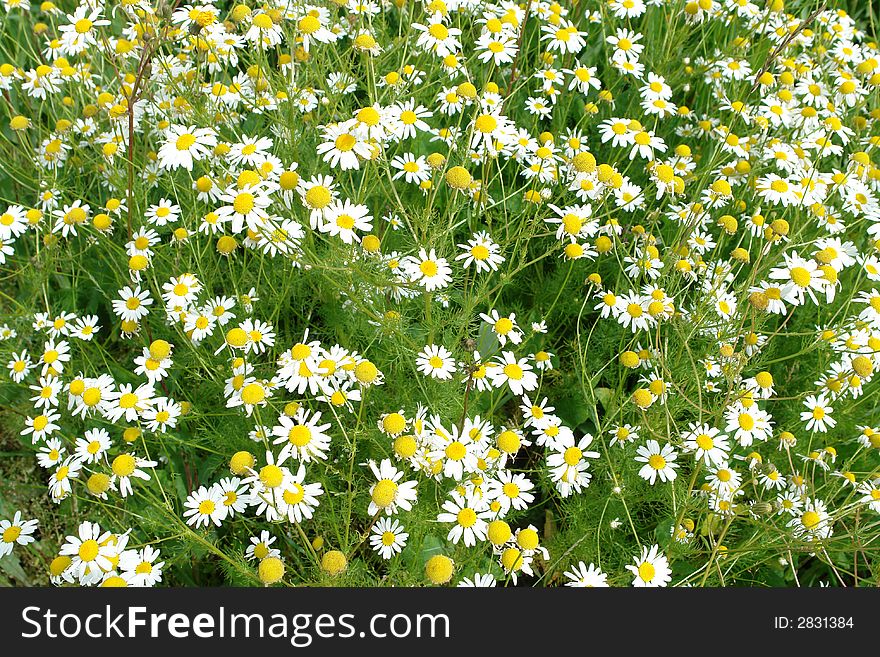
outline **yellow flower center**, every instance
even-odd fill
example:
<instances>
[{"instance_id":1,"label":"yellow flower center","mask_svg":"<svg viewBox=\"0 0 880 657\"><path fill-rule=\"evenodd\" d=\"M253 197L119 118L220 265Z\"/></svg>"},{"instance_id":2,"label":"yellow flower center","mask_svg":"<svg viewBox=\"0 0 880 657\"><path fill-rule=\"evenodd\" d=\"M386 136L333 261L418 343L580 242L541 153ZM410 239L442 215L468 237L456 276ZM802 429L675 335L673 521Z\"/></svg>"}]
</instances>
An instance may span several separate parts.
<instances>
[{"instance_id":1,"label":"yellow flower center","mask_svg":"<svg viewBox=\"0 0 880 657\"><path fill-rule=\"evenodd\" d=\"M566 464L570 466L575 466L581 461L583 453L581 449L575 446L571 446L565 450L563 457Z\"/></svg>"},{"instance_id":2,"label":"yellow flower center","mask_svg":"<svg viewBox=\"0 0 880 657\"><path fill-rule=\"evenodd\" d=\"M111 468L114 474L115 474L119 477L126 477L131 475L136 470L136 462L135 458L128 454L121 454L114 459Z\"/></svg>"},{"instance_id":3,"label":"yellow flower center","mask_svg":"<svg viewBox=\"0 0 880 657\"><path fill-rule=\"evenodd\" d=\"M185 133L178 137L175 144L178 151L183 151L187 150L195 144L196 140L195 136L189 133Z\"/></svg>"},{"instance_id":4,"label":"yellow flower center","mask_svg":"<svg viewBox=\"0 0 880 657\"><path fill-rule=\"evenodd\" d=\"M354 147L356 143L356 138L352 135L347 133L341 135L337 137L334 143L336 148L341 151L346 152L351 151Z\"/></svg>"},{"instance_id":5,"label":"yellow flower center","mask_svg":"<svg viewBox=\"0 0 880 657\"><path fill-rule=\"evenodd\" d=\"M311 15L307 15L298 22L299 29L306 34L311 34L317 31L320 27L320 23L318 19Z\"/></svg>"},{"instance_id":6,"label":"yellow flower center","mask_svg":"<svg viewBox=\"0 0 880 657\"><path fill-rule=\"evenodd\" d=\"M270 464L267 465L262 467L259 473L259 478L262 484L268 488L273 488L277 487L283 482L284 474L280 467Z\"/></svg>"},{"instance_id":7,"label":"yellow flower center","mask_svg":"<svg viewBox=\"0 0 880 657\"><path fill-rule=\"evenodd\" d=\"M308 190L305 195L305 199L308 205L313 208L318 209L326 207L331 201L331 195L329 190L325 186L317 185Z\"/></svg>"},{"instance_id":8,"label":"yellow flower center","mask_svg":"<svg viewBox=\"0 0 880 657\"><path fill-rule=\"evenodd\" d=\"M293 505L298 504L303 501L305 494L304 488L300 484L293 482L293 489L286 489L282 496L286 504Z\"/></svg>"},{"instance_id":9,"label":"yellow flower center","mask_svg":"<svg viewBox=\"0 0 880 657\"><path fill-rule=\"evenodd\" d=\"M347 214L343 214L336 218L336 222L337 226L345 230L350 230L354 227L355 221L353 217Z\"/></svg>"},{"instance_id":10,"label":"yellow flower center","mask_svg":"<svg viewBox=\"0 0 880 657\"><path fill-rule=\"evenodd\" d=\"M236 196L233 202L233 207L236 213L246 215L252 211L255 205L255 200L253 195L247 192L242 192Z\"/></svg>"},{"instance_id":11,"label":"yellow flower center","mask_svg":"<svg viewBox=\"0 0 880 657\"><path fill-rule=\"evenodd\" d=\"M428 31L431 36L439 40L443 40L447 38L449 34L448 29L444 25L440 24L434 24L430 26Z\"/></svg>"},{"instance_id":12,"label":"yellow flower center","mask_svg":"<svg viewBox=\"0 0 880 657\"><path fill-rule=\"evenodd\" d=\"M503 369L504 374L510 379L517 380L522 380L524 373L522 367L515 363L511 363L506 365Z\"/></svg>"},{"instance_id":13,"label":"yellow flower center","mask_svg":"<svg viewBox=\"0 0 880 657\"><path fill-rule=\"evenodd\" d=\"M801 521L803 525L806 529L810 530L816 527L819 523L821 519L819 514L816 511L810 510L804 513L801 517Z\"/></svg>"},{"instance_id":14,"label":"yellow flower center","mask_svg":"<svg viewBox=\"0 0 880 657\"><path fill-rule=\"evenodd\" d=\"M21 527L16 526L12 525L3 532L2 537L2 541L6 543L13 543L18 539L21 534Z\"/></svg>"},{"instance_id":15,"label":"yellow flower center","mask_svg":"<svg viewBox=\"0 0 880 657\"><path fill-rule=\"evenodd\" d=\"M463 508L457 515L457 520L458 524L466 528L471 527L477 522L477 516L473 509L467 508Z\"/></svg>"},{"instance_id":16,"label":"yellow flower center","mask_svg":"<svg viewBox=\"0 0 880 657\"><path fill-rule=\"evenodd\" d=\"M95 560L99 553L99 544L92 538L81 543L78 552L80 559L85 562L90 562Z\"/></svg>"},{"instance_id":17,"label":"yellow flower center","mask_svg":"<svg viewBox=\"0 0 880 657\"><path fill-rule=\"evenodd\" d=\"M802 288L808 287L811 281L811 275L809 271L802 267L793 267L790 272L791 280L797 285Z\"/></svg>"},{"instance_id":18,"label":"yellow flower center","mask_svg":"<svg viewBox=\"0 0 880 657\"><path fill-rule=\"evenodd\" d=\"M488 114L483 114L475 120L475 127L479 132L486 133L490 133L497 128L498 123L496 118Z\"/></svg>"},{"instance_id":19,"label":"yellow flower center","mask_svg":"<svg viewBox=\"0 0 880 657\"><path fill-rule=\"evenodd\" d=\"M516 484L512 482L508 482L503 485L502 490L505 495L510 498L517 498L520 492L520 488Z\"/></svg>"},{"instance_id":20,"label":"yellow flower center","mask_svg":"<svg viewBox=\"0 0 880 657\"><path fill-rule=\"evenodd\" d=\"M396 496L398 485L393 481L389 479L381 479L375 486L371 495L371 499L378 507L383 508L387 507L392 504Z\"/></svg>"},{"instance_id":21,"label":"yellow flower center","mask_svg":"<svg viewBox=\"0 0 880 657\"><path fill-rule=\"evenodd\" d=\"M501 317L494 325L495 332L501 335L505 335L510 332L513 328L513 322L509 318Z\"/></svg>"},{"instance_id":22,"label":"yellow flower center","mask_svg":"<svg viewBox=\"0 0 880 657\"><path fill-rule=\"evenodd\" d=\"M453 441L445 448L445 455L450 459L456 461L462 460L465 456L467 451L464 445L459 441Z\"/></svg>"},{"instance_id":23,"label":"yellow flower center","mask_svg":"<svg viewBox=\"0 0 880 657\"><path fill-rule=\"evenodd\" d=\"M290 444L299 447L303 447L311 442L311 431L308 426L300 425L295 425L289 430L288 437Z\"/></svg>"},{"instance_id":24,"label":"yellow flower center","mask_svg":"<svg viewBox=\"0 0 880 657\"><path fill-rule=\"evenodd\" d=\"M639 577L646 582L650 582L654 579L656 572L655 567L649 562L645 561L639 565L638 570Z\"/></svg>"}]
</instances>

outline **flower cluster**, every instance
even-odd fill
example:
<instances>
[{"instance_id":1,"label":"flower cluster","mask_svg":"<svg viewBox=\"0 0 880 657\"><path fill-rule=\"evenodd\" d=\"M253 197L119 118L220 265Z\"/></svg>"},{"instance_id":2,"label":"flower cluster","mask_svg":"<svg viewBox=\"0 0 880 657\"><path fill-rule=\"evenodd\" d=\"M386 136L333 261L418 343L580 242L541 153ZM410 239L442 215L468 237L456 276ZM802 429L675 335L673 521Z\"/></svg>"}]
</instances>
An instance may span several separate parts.
<instances>
[{"instance_id":1,"label":"flower cluster","mask_svg":"<svg viewBox=\"0 0 880 657\"><path fill-rule=\"evenodd\" d=\"M40 466L14 496L20 512L1 522L0 558L27 550L47 557L53 584L144 586L166 583L394 584L648 586L795 582L857 584L877 563L864 549L880 530L880 426L873 406L880 347L880 47L847 13L792 0L613 0L602 2L427 0L280 0L162 4L141 0L85 0L66 5L6 2L5 16L33 34L0 55L3 129L0 223L0 356L6 366L1 423ZM52 536L45 515L59 511L79 526Z\"/></svg>"}]
</instances>

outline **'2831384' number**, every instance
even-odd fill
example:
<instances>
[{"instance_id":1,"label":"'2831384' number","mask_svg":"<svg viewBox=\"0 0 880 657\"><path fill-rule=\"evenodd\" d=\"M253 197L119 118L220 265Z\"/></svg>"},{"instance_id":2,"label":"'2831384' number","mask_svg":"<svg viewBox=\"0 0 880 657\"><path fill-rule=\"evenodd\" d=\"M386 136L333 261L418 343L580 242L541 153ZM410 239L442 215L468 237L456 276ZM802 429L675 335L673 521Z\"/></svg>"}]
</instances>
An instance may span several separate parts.
<instances>
[{"instance_id":1,"label":"'2831384' number","mask_svg":"<svg viewBox=\"0 0 880 657\"><path fill-rule=\"evenodd\" d=\"M823 617L819 616L813 617L798 617L796 625L797 629L832 629L853 628L853 621L852 617Z\"/></svg>"}]
</instances>

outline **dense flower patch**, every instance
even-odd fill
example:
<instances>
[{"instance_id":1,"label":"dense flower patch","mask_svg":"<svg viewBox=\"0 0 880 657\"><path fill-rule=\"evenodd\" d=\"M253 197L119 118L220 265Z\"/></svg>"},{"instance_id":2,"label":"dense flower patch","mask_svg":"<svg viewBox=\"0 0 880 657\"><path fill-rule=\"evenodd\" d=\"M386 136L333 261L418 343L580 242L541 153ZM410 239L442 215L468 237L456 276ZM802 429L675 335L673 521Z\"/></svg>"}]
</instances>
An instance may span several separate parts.
<instances>
[{"instance_id":1,"label":"dense flower patch","mask_svg":"<svg viewBox=\"0 0 880 657\"><path fill-rule=\"evenodd\" d=\"M816 2L727 0L429 1L348 0L200 4L139 0L6 2L0 25L0 81L4 122L0 147L0 322L2 462L0 568L12 580L107 586L238 584L537 586L861 585L876 583L880 469L876 374L880 361L880 115L880 47L854 17Z\"/></svg>"}]
</instances>

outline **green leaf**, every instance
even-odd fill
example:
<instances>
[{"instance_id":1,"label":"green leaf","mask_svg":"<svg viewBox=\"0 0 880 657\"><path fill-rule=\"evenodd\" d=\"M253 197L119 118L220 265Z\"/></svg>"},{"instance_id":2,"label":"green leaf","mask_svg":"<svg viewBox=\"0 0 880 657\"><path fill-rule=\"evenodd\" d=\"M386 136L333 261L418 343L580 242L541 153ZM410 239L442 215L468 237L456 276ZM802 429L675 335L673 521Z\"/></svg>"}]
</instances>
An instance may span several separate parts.
<instances>
[{"instance_id":1,"label":"green leaf","mask_svg":"<svg viewBox=\"0 0 880 657\"><path fill-rule=\"evenodd\" d=\"M20 563L18 556L14 552L0 559L0 569L18 583L25 586L29 586L30 582Z\"/></svg>"},{"instance_id":2,"label":"green leaf","mask_svg":"<svg viewBox=\"0 0 880 657\"><path fill-rule=\"evenodd\" d=\"M480 326L477 339L477 349L481 355L491 354L498 350L500 346L497 336L487 323L483 322Z\"/></svg>"},{"instance_id":3,"label":"green leaf","mask_svg":"<svg viewBox=\"0 0 880 657\"><path fill-rule=\"evenodd\" d=\"M421 563L423 564L427 562L432 556L443 553L444 541L435 535L426 535L422 543L419 555Z\"/></svg>"},{"instance_id":4,"label":"green leaf","mask_svg":"<svg viewBox=\"0 0 880 657\"><path fill-rule=\"evenodd\" d=\"M590 407L580 396L568 396L559 398L555 404L557 413L570 428L576 428L585 422L591 416Z\"/></svg>"},{"instance_id":5,"label":"green leaf","mask_svg":"<svg viewBox=\"0 0 880 657\"><path fill-rule=\"evenodd\" d=\"M594 389L594 395L596 399L602 406L604 410L608 411L609 409L610 403L614 396L614 392L611 388L600 387Z\"/></svg>"},{"instance_id":6,"label":"green leaf","mask_svg":"<svg viewBox=\"0 0 880 657\"><path fill-rule=\"evenodd\" d=\"M672 529L674 522L674 518L666 518L658 523L654 533L656 542L664 549L669 545L672 539Z\"/></svg>"}]
</instances>

